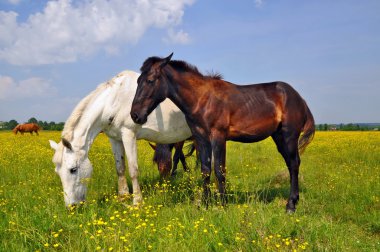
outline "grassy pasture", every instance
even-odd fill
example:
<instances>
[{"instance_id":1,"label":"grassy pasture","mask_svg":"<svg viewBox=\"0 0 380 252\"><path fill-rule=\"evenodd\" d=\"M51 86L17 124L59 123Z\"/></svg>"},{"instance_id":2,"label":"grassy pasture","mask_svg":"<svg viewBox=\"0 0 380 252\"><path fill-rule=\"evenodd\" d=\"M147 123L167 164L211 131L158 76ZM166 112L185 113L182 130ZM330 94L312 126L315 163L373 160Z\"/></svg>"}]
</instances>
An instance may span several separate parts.
<instances>
[{"instance_id":1,"label":"grassy pasture","mask_svg":"<svg viewBox=\"0 0 380 252\"><path fill-rule=\"evenodd\" d=\"M141 207L133 207L130 200L120 201L116 195L117 181L111 149L107 139L103 134L97 138L90 152L90 159L94 167L93 177L89 183L87 201L79 210L67 211L64 206L60 179L54 172L51 160L53 153L48 144L48 139L60 140L60 132L41 131L40 136L15 136L10 132L0 132L0 251L189 251L380 251L380 132L317 132L313 141L303 154L300 172L300 200L296 213L291 215L285 214L285 206L289 188L286 166L270 139L254 144L244 144L229 142L227 148L227 173L229 204L224 209L215 202L207 210L198 206L201 190L201 178L199 168L185 174L180 166L177 178L162 182L158 181L158 172L151 161L153 152L145 141L139 141L139 152L140 182L145 200ZM195 167L195 158L189 158L190 167Z\"/></svg>"}]
</instances>

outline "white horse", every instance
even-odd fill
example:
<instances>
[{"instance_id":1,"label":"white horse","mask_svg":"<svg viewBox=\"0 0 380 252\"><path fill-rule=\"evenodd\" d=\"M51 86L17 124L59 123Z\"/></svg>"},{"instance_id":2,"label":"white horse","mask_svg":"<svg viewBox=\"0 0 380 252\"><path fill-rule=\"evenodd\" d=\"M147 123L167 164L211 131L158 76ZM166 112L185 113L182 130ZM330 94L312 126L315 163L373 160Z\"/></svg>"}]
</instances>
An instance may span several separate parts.
<instances>
[{"instance_id":1,"label":"white horse","mask_svg":"<svg viewBox=\"0 0 380 252\"><path fill-rule=\"evenodd\" d=\"M133 204L138 204L142 202L142 197L138 179L137 148L136 140L141 139L164 144L178 142L191 137L191 132L181 111L168 99L156 108L150 115L146 124L142 125L135 124L130 116L131 105L137 88L138 73L130 71L124 71L106 83L99 85L97 89L81 100L67 120L59 143L49 140L51 146L55 151L53 161L56 166L55 172L60 176L64 192L64 198L66 206L74 205L85 200L87 188L86 182L91 176L93 168L88 158L88 152L96 136L102 131L106 133L110 140L116 164L118 179L118 195L128 195L129 191L125 175L125 153L128 161L129 174L131 178L133 187Z\"/></svg>"}]
</instances>

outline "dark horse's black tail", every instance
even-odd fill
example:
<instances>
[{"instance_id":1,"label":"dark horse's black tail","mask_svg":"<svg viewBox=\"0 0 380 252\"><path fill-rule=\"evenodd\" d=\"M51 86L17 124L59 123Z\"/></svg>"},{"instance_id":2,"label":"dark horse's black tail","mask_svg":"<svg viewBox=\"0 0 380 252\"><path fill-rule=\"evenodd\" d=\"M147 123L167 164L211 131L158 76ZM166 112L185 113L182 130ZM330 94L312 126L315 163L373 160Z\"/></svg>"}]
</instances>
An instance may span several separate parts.
<instances>
[{"instance_id":1,"label":"dark horse's black tail","mask_svg":"<svg viewBox=\"0 0 380 252\"><path fill-rule=\"evenodd\" d=\"M305 101L304 103L306 111L306 115L305 122L303 128L303 133L300 138L299 141L298 147L300 155L301 154L302 154L307 146L312 140L314 136L315 130L315 124L313 116L309 108L306 103Z\"/></svg>"}]
</instances>

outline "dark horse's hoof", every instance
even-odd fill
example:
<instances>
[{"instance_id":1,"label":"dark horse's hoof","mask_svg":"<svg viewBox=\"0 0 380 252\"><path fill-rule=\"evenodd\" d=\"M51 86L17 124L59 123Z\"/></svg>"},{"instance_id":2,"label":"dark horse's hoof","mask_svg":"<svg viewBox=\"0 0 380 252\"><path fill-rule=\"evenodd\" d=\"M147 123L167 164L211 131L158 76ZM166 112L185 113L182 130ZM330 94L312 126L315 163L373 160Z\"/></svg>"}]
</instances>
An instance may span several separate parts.
<instances>
[{"instance_id":1,"label":"dark horse's hoof","mask_svg":"<svg viewBox=\"0 0 380 252\"><path fill-rule=\"evenodd\" d=\"M295 213L295 209L286 209L286 213L289 214L294 214Z\"/></svg>"},{"instance_id":2,"label":"dark horse's hoof","mask_svg":"<svg viewBox=\"0 0 380 252\"><path fill-rule=\"evenodd\" d=\"M295 213L296 209L294 204L289 204L289 201L286 206L286 211L288 214L292 214Z\"/></svg>"},{"instance_id":3,"label":"dark horse's hoof","mask_svg":"<svg viewBox=\"0 0 380 252\"><path fill-rule=\"evenodd\" d=\"M286 212L289 214L291 214L295 213L296 209L295 207L291 207L287 206L286 208Z\"/></svg>"}]
</instances>

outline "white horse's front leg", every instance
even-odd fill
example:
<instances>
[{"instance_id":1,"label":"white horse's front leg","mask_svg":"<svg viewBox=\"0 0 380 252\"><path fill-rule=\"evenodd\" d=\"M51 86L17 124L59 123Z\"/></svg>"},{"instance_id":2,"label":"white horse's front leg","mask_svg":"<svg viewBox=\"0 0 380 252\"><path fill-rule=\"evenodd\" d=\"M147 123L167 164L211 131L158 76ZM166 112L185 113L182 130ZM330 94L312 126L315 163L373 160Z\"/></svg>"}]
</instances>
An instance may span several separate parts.
<instances>
[{"instance_id":1,"label":"white horse's front leg","mask_svg":"<svg viewBox=\"0 0 380 252\"><path fill-rule=\"evenodd\" d=\"M134 198L133 200L133 204L136 205L140 204L142 201L142 195L138 181L138 173L137 152L137 144L136 137L135 133L129 130L125 130L127 131L123 131L122 137L125 150L128 162L128 165L130 177L132 181Z\"/></svg>"},{"instance_id":2,"label":"white horse's front leg","mask_svg":"<svg viewBox=\"0 0 380 252\"><path fill-rule=\"evenodd\" d=\"M119 196L128 196L129 194L129 190L127 182L125 175L125 168L126 170L125 161L125 153L123 143L122 141L117 140L110 138L110 142L112 147L114 158L116 166L117 176L118 174L118 192Z\"/></svg>"}]
</instances>

